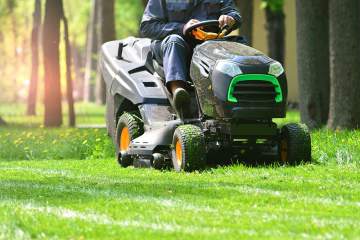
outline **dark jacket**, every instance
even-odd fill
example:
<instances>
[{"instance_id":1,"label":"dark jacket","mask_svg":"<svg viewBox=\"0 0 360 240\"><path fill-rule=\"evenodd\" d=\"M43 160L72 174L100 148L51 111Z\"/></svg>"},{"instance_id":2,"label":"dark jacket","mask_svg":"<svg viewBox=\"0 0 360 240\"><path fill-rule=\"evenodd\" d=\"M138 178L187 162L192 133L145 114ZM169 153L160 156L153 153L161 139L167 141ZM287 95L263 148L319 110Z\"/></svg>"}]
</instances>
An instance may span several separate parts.
<instances>
[{"instance_id":1,"label":"dark jacket","mask_svg":"<svg viewBox=\"0 0 360 240\"><path fill-rule=\"evenodd\" d=\"M160 40L164 39L167 36L173 34L183 35L183 26L191 19L196 19L200 21L209 20L217 20L222 15L228 15L234 18L236 22L236 27L240 27L242 20L241 16L234 6L233 0L149 0L142 19L140 30L142 37Z\"/></svg>"}]
</instances>

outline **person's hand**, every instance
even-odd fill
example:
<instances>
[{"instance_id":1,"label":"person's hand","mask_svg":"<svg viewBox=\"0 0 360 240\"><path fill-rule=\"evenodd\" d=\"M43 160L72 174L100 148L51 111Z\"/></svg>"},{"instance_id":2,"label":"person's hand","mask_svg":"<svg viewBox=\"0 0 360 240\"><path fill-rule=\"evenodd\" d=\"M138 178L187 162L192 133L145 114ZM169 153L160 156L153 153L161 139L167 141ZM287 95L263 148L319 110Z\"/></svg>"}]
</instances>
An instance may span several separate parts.
<instances>
[{"instance_id":1,"label":"person's hand","mask_svg":"<svg viewBox=\"0 0 360 240\"><path fill-rule=\"evenodd\" d=\"M236 22L234 18L230 16L226 15L221 15L218 21L219 21L219 27L222 28L227 25L230 27L232 27L235 23Z\"/></svg>"},{"instance_id":2,"label":"person's hand","mask_svg":"<svg viewBox=\"0 0 360 240\"><path fill-rule=\"evenodd\" d=\"M183 28L183 35L185 35L186 31L191 27L196 24L200 22L200 21L196 19L192 19L186 23Z\"/></svg>"}]
</instances>

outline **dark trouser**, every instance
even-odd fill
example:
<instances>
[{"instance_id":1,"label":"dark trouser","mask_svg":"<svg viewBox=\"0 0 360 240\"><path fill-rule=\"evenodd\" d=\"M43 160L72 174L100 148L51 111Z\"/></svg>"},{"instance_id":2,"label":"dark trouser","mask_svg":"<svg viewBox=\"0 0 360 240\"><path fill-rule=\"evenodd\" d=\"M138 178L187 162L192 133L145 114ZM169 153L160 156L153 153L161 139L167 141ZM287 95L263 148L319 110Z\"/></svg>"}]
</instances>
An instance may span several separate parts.
<instances>
[{"instance_id":1,"label":"dark trouser","mask_svg":"<svg viewBox=\"0 0 360 240\"><path fill-rule=\"evenodd\" d=\"M164 68L166 84L172 81L187 81L189 78L189 66L192 50L186 41L179 35L174 34L170 35L161 41L157 41L152 44L152 51L155 58L157 62L161 64Z\"/></svg>"}]
</instances>

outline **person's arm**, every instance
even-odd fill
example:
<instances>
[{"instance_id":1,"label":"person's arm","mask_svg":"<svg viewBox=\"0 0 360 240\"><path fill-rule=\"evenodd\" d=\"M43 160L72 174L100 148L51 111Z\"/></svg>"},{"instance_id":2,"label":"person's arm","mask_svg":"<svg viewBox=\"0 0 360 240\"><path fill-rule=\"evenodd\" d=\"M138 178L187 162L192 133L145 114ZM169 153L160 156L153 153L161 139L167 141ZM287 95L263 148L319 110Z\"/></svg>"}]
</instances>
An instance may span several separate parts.
<instances>
[{"instance_id":1,"label":"person's arm","mask_svg":"<svg viewBox=\"0 0 360 240\"><path fill-rule=\"evenodd\" d=\"M221 14L224 15L230 16L231 17L235 20L235 24L232 26L234 29L240 27L242 23L242 18L240 14L236 8L234 4L233 0L223 0L223 6L221 10Z\"/></svg>"},{"instance_id":2,"label":"person's arm","mask_svg":"<svg viewBox=\"0 0 360 240\"><path fill-rule=\"evenodd\" d=\"M162 6L163 0L149 0L148 4L145 10L140 27L140 32L142 37L160 40L164 39L167 35L174 34L182 35L183 31L184 23L170 22L165 18L167 14L163 11L166 11L165 6Z\"/></svg>"}]
</instances>

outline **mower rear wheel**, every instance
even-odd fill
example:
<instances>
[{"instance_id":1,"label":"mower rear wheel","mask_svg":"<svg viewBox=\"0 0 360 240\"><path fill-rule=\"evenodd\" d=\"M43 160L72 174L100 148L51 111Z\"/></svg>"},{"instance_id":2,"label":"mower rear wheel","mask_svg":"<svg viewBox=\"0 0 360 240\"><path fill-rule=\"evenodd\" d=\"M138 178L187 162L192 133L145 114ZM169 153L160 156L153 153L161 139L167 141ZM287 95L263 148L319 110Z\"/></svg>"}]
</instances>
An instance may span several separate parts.
<instances>
[{"instance_id":1,"label":"mower rear wheel","mask_svg":"<svg viewBox=\"0 0 360 240\"><path fill-rule=\"evenodd\" d=\"M133 164L131 157L127 154L131 141L136 138L140 136L142 132L142 127L140 121L136 115L125 112L119 119L117 126L115 140L116 138L116 156L119 163L122 167L127 167Z\"/></svg>"},{"instance_id":2,"label":"mower rear wheel","mask_svg":"<svg viewBox=\"0 0 360 240\"><path fill-rule=\"evenodd\" d=\"M173 139L172 158L173 166L176 171L190 171L201 170L205 168L206 162L205 158L206 152L204 136L202 129L194 125L182 125L177 128L174 133Z\"/></svg>"},{"instance_id":3,"label":"mower rear wheel","mask_svg":"<svg viewBox=\"0 0 360 240\"><path fill-rule=\"evenodd\" d=\"M303 162L311 162L311 139L309 131L306 125L302 124L288 124L283 126L281 130L281 136L279 146L279 154L280 162L284 164L297 165Z\"/></svg>"}]
</instances>

